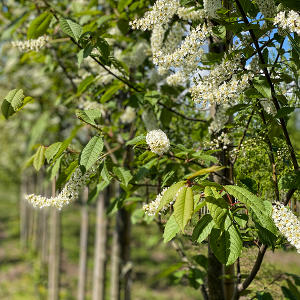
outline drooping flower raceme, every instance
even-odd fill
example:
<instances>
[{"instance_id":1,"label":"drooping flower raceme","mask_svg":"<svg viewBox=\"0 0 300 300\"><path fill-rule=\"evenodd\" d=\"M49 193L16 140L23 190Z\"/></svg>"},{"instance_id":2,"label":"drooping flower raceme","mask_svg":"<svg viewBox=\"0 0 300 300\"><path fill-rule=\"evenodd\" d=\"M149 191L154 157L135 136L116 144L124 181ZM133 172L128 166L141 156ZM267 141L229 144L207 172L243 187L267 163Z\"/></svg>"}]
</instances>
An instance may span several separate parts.
<instances>
[{"instance_id":1,"label":"drooping flower raceme","mask_svg":"<svg viewBox=\"0 0 300 300\"><path fill-rule=\"evenodd\" d=\"M83 174L78 166L72 174L71 177L62 190L56 197L52 197L48 198L40 195L30 194L32 195L25 195L25 199L35 207L43 208L44 207L55 207L59 209L59 210L70 203L78 199L80 192L88 180L91 175L95 174L99 165L100 161L99 160L96 164Z\"/></svg>"},{"instance_id":2,"label":"drooping flower raceme","mask_svg":"<svg viewBox=\"0 0 300 300\"><path fill-rule=\"evenodd\" d=\"M273 18L276 13L276 8L274 0L256 0L257 6L258 4L259 9L264 16L264 17L269 18Z\"/></svg>"},{"instance_id":3,"label":"drooping flower raceme","mask_svg":"<svg viewBox=\"0 0 300 300\"><path fill-rule=\"evenodd\" d=\"M144 212L149 216L153 216L157 214L158 212L158 208L160 204L162 198L164 194L168 188L164 188L161 193L157 195L156 199L148 204L144 204L143 207Z\"/></svg>"},{"instance_id":4,"label":"drooping flower raceme","mask_svg":"<svg viewBox=\"0 0 300 300\"><path fill-rule=\"evenodd\" d=\"M290 32L296 32L300 37L300 16L296 11L290 10L288 13L284 11L279 12L275 17L274 20L274 24L279 26L281 28L289 31Z\"/></svg>"},{"instance_id":5,"label":"drooping flower raceme","mask_svg":"<svg viewBox=\"0 0 300 300\"><path fill-rule=\"evenodd\" d=\"M211 71L209 75L204 76L202 80L197 80L195 85L190 89L192 96L193 100L197 103L201 103L205 105L207 103L215 103L220 104L229 103L233 104L240 99L240 97L244 90L250 86L249 80L253 78L253 73L249 71L249 73L245 73L241 76L237 76L237 73L243 73L243 66L241 62L241 54L235 53L233 57L229 58L226 54L225 56L220 64L216 65Z\"/></svg>"},{"instance_id":6,"label":"drooping flower raceme","mask_svg":"<svg viewBox=\"0 0 300 300\"><path fill-rule=\"evenodd\" d=\"M287 208L282 204L277 202L273 208L272 217L274 221L275 224L281 233L286 237L290 244L291 244L296 247L298 253L300 253L300 222L296 216L292 213L292 211Z\"/></svg>"},{"instance_id":7,"label":"drooping flower raceme","mask_svg":"<svg viewBox=\"0 0 300 300\"><path fill-rule=\"evenodd\" d=\"M154 5L151 10L146 12L143 18L130 22L131 27L134 29L140 29L144 31L147 30L152 30L154 26L158 24L162 25L167 24L177 11L180 6L179 0L158 0Z\"/></svg>"},{"instance_id":8,"label":"drooping flower raceme","mask_svg":"<svg viewBox=\"0 0 300 300\"><path fill-rule=\"evenodd\" d=\"M161 155L167 152L168 152L169 148L170 148L170 144L169 140L167 136L162 130L158 129L159 130L153 130L147 133L146 140L147 143L150 148L151 151L156 154Z\"/></svg>"},{"instance_id":9,"label":"drooping flower raceme","mask_svg":"<svg viewBox=\"0 0 300 300\"><path fill-rule=\"evenodd\" d=\"M157 195L156 199L151 202L148 204L144 204L143 207L144 212L149 216L154 216L157 214L161 214L161 212L165 212L168 208L174 204L179 194L183 188L182 186L181 188L179 188L172 200L161 208L162 209L158 210L160 204L163 196L164 194L168 189L169 188L164 188L161 193Z\"/></svg>"},{"instance_id":10,"label":"drooping flower raceme","mask_svg":"<svg viewBox=\"0 0 300 300\"><path fill-rule=\"evenodd\" d=\"M217 17L216 11L222 7L222 5L221 0L205 0L203 1L204 9L208 17L213 18Z\"/></svg>"},{"instance_id":11,"label":"drooping flower raceme","mask_svg":"<svg viewBox=\"0 0 300 300\"><path fill-rule=\"evenodd\" d=\"M32 51L38 51L42 48L46 46L50 38L47 36L42 36L37 39L32 39L24 41L14 41L11 43L13 47L15 47L19 49L19 51L23 52Z\"/></svg>"}]
</instances>

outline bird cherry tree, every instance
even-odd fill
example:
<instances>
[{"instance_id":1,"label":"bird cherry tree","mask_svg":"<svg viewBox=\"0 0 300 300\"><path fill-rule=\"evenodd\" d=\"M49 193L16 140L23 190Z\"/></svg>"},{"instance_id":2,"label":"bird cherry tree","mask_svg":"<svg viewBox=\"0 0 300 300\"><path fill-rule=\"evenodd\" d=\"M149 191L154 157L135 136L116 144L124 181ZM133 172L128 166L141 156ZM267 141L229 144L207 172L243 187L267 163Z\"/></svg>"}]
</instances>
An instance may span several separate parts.
<instances>
[{"instance_id":1,"label":"bird cherry tree","mask_svg":"<svg viewBox=\"0 0 300 300\"><path fill-rule=\"evenodd\" d=\"M201 289L204 299L237 299L245 292L256 277L268 248L274 249L288 242L300 251L300 222L287 205L299 196L299 178L298 151L293 144L287 125L291 114L299 105L299 39L300 29L299 4L294 1L255 0L227 0L199 1L195 0L47 1L42 1L10 2L1 9L6 21L2 36L4 61L12 61L3 73L6 85L14 85L3 100L1 108L5 118L13 122L26 117L33 123L33 130L24 131L29 138L27 153L33 153L28 162L38 171L46 164L49 179L57 178L58 195L49 198L43 195L30 194L25 197L35 208L54 207L60 210L77 199L80 191L85 186L89 186L89 201L93 201L104 188L116 181L120 183L120 195L110 204L109 211L125 210L142 222L155 222L162 228L164 241L176 247L184 262L176 276L189 278L191 285ZM240 259L243 249L257 246L258 254L249 274L241 276ZM209 256L188 257L177 240L197 249L203 244L207 246ZM35 72L40 72L39 79L34 79ZM291 289L284 288L285 293L293 293Z\"/></svg>"}]
</instances>

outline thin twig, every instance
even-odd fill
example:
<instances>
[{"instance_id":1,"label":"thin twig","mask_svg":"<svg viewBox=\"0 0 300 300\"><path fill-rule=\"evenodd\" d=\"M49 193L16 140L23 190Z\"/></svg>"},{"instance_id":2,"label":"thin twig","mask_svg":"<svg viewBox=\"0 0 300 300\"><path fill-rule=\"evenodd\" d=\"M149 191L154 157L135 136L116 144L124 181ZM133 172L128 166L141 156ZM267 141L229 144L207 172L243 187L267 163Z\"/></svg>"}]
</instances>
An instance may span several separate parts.
<instances>
[{"instance_id":1,"label":"thin twig","mask_svg":"<svg viewBox=\"0 0 300 300\"><path fill-rule=\"evenodd\" d=\"M250 123L254 114L254 110L253 110L249 118L244 131L239 143L238 147L237 148L237 153L232 163L232 165L234 165L238 157L239 153L239 151L245 138L247 132L249 128Z\"/></svg>"},{"instance_id":2,"label":"thin twig","mask_svg":"<svg viewBox=\"0 0 300 300\"><path fill-rule=\"evenodd\" d=\"M169 107L160 101L158 101L158 104L162 106L168 110L181 117L182 118L186 119L187 120L198 122L206 122L204 123L208 122L205 120L189 117L185 116L185 115L178 112L172 108Z\"/></svg>"},{"instance_id":3,"label":"thin twig","mask_svg":"<svg viewBox=\"0 0 300 300\"><path fill-rule=\"evenodd\" d=\"M266 64L265 60L259 46L259 44L254 32L250 27L248 30L255 46L256 50L257 50L260 61L263 66L262 69L268 84L271 90L272 99L277 111L279 111L280 107L279 102L276 96L276 92L269 73L267 67L265 66ZM281 117L279 120L282 128L291 157L293 165L295 170L299 170L299 167L295 152L289 136L285 120ZM239 0L235 0L236 3L238 8L239 9L245 24L249 26L250 24L241 4Z\"/></svg>"}]
</instances>

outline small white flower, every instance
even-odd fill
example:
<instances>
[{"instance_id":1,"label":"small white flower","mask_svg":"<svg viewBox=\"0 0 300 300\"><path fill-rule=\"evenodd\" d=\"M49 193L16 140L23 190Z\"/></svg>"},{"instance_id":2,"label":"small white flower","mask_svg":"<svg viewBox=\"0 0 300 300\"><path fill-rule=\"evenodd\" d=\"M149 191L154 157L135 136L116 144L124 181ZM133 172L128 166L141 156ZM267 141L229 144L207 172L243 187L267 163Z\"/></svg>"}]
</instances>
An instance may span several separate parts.
<instances>
[{"instance_id":1,"label":"small white flower","mask_svg":"<svg viewBox=\"0 0 300 300\"><path fill-rule=\"evenodd\" d=\"M285 29L291 32L296 32L300 37L300 15L295 11L292 10L287 13L286 11L282 11L277 14L274 19L274 24L279 26L280 28Z\"/></svg>"},{"instance_id":2,"label":"small white flower","mask_svg":"<svg viewBox=\"0 0 300 300\"><path fill-rule=\"evenodd\" d=\"M143 207L143 209L148 216L152 216L156 215L157 212L158 214L158 208L160 204L162 198L164 194L168 188L164 188L161 193L157 195L156 199L148 204L144 204Z\"/></svg>"},{"instance_id":3,"label":"small white flower","mask_svg":"<svg viewBox=\"0 0 300 300\"><path fill-rule=\"evenodd\" d=\"M167 136L163 131L159 129L160 130L153 130L147 133L146 140L146 141L152 152L158 154L158 155L162 155L164 153L168 152L169 148L170 148L170 144L169 140Z\"/></svg>"},{"instance_id":4,"label":"small white flower","mask_svg":"<svg viewBox=\"0 0 300 300\"><path fill-rule=\"evenodd\" d=\"M287 239L294 247L296 247L298 253L300 253L300 222L296 216L287 208L282 204L277 202L273 208L272 217L274 222L276 226L279 230Z\"/></svg>"}]
</instances>

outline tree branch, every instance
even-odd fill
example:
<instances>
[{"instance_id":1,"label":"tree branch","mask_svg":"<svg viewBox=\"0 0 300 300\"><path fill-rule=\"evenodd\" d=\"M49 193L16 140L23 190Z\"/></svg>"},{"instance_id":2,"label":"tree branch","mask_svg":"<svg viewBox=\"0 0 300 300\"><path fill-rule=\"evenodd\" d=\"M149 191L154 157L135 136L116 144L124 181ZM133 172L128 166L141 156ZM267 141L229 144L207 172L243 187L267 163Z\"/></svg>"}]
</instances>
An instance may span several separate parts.
<instances>
[{"instance_id":1,"label":"tree branch","mask_svg":"<svg viewBox=\"0 0 300 300\"><path fill-rule=\"evenodd\" d=\"M269 86L271 90L272 99L277 111L279 111L280 107L278 99L277 100L275 89L271 79L270 75L266 66L265 65L266 63L262 53L260 49L259 44L254 32L250 27L248 30L258 53L259 58L263 66L262 69ZM285 118L279 118L280 123L288 146L292 161L295 170L299 170L299 167L295 152L288 133L286 123L284 119ZM235 0L236 3L238 8L239 9L243 19L244 23L249 26L250 24L239 0Z\"/></svg>"}]
</instances>

